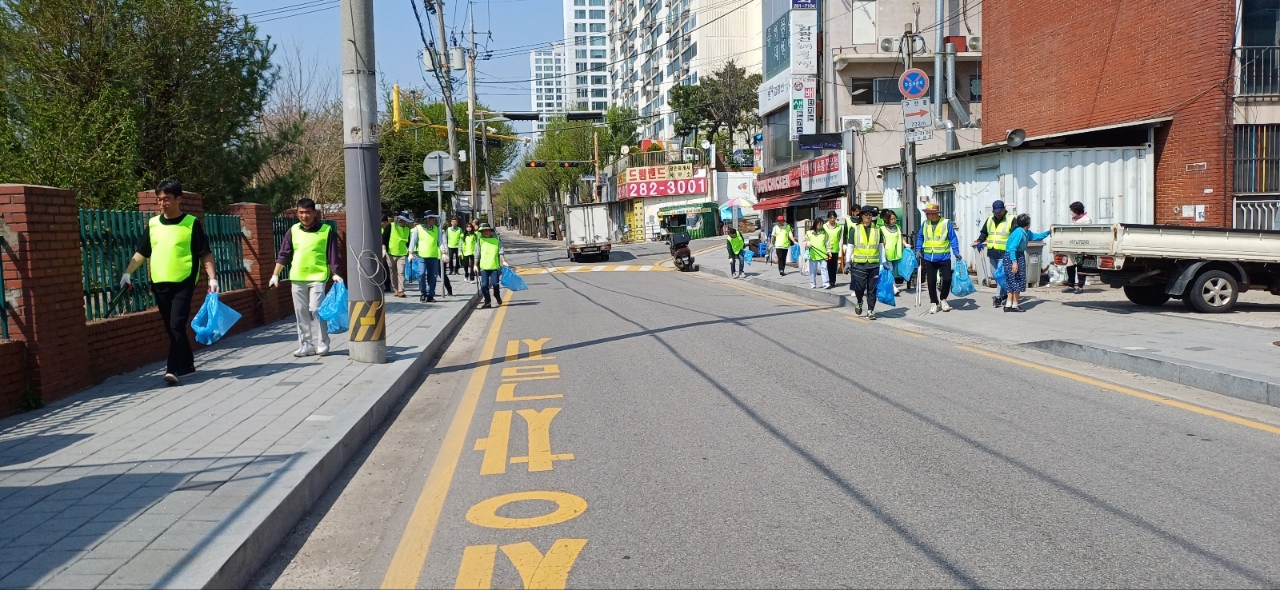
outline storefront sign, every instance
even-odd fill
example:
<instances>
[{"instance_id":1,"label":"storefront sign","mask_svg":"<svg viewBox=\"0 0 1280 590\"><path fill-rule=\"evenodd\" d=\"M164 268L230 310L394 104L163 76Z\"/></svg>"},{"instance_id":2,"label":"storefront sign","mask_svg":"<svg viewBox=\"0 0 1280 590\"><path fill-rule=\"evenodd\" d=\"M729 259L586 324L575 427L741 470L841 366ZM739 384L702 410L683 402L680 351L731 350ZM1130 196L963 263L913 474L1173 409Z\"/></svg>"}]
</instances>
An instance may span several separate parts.
<instances>
[{"instance_id":1,"label":"storefront sign","mask_svg":"<svg viewBox=\"0 0 1280 590\"><path fill-rule=\"evenodd\" d=\"M764 79L771 79L780 74L784 73L790 66L790 54L791 48L790 37L791 27L790 10L766 27L764 38Z\"/></svg>"},{"instance_id":2,"label":"storefront sign","mask_svg":"<svg viewBox=\"0 0 1280 590\"><path fill-rule=\"evenodd\" d=\"M666 166L653 166L628 168L623 179L623 183L629 183L672 180L692 178L693 174L693 164L677 164Z\"/></svg>"},{"instance_id":3,"label":"storefront sign","mask_svg":"<svg viewBox=\"0 0 1280 590\"><path fill-rule=\"evenodd\" d=\"M757 178L755 182L755 194L757 198L765 198L761 195L774 192L798 188L800 185L800 171L799 167L794 167L784 173L770 173L769 176Z\"/></svg>"},{"instance_id":4,"label":"storefront sign","mask_svg":"<svg viewBox=\"0 0 1280 590\"><path fill-rule=\"evenodd\" d=\"M793 10L817 10L817 0L791 0L791 6Z\"/></svg>"},{"instance_id":5,"label":"storefront sign","mask_svg":"<svg viewBox=\"0 0 1280 590\"><path fill-rule=\"evenodd\" d=\"M837 199L833 200L820 201L817 206L819 211L834 211L841 214L841 201Z\"/></svg>"},{"instance_id":6,"label":"storefront sign","mask_svg":"<svg viewBox=\"0 0 1280 590\"><path fill-rule=\"evenodd\" d=\"M791 86L790 140L797 141L802 134L812 134L816 132L816 104L817 78L807 76L793 76Z\"/></svg>"},{"instance_id":7,"label":"storefront sign","mask_svg":"<svg viewBox=\"0 0 1280 590\"><path fill-rule=\"evenodd\" d=\"M818 133L809 135L802 135L799 139L799 145L800 149L805 150L840 149L843 147L843 137L841 133Z\"/></svg>"},{"instance_id":8,"label":"storefront sign","mask_svg":"<svg viewBox=\"0 0 1280 590\"><path fill-rule=\"evenodd\" d=\"M790 76L784 72L783 74L773 77L762 84L758 90L758 109L762 116L788 104L790 97Z\"/></svg>"},{"instance_id":9,"label":"storefront sign","mask_svg":"<svg viewBox=\"0 0 1280 590\"><path fill-rule=\"evenodd\" d=\"M632 198L687 195L700 194L707 194L707 177L676 180L630 182L622 187L623 198Z\"/></svg>"},{"instance_id":10,"label":"storefront sign","mask_svg":"<svg viewBox=\"0 0 1280 590\"><path fill-rule=\"evenodd\" d=\"M789 57L792 75L816 75L818 58L817 37L817 10L792 10L790 14L790 22Z\"/></svg>"},{"instance_id":11,"label":"storefront sign","mask_svg":"<svg viewBox=\"0 0 1280 590\"><path fill-rule=\"evenodd\" d=\"M800 179L802 192L807 192L843 186L847 185L846 167L843 152L838 152L805 161L800 164Z\"/></svg>"}]
</instances>

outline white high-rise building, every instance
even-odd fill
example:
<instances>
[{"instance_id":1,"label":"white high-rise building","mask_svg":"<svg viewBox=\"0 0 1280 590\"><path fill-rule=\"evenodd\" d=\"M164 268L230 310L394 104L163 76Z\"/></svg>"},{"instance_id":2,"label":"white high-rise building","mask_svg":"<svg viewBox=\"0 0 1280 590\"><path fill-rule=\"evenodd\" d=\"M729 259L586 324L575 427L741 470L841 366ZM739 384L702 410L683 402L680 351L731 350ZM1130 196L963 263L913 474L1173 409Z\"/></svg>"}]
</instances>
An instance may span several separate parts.
<instances>
[{"instance_id":1,"label":"white high-rise building","mask_svg":"<svg viewBox=\"0 0 1280 590\"><path fill-rule=\"evenodd\" d=\"M583 110L606 111L610 106L611 73L614 61L606 0L563 0L566 74L567 99L566 110Z\"/></svg>"},{"instance_id":2,"label":"white high-rise building","mask_svg":"<svg viewBox=\"0 0 1280 590\"><path fill-rule=\"evenodd\" d=\"M566 77L564 48L562 44L555 44L551 49L531 51L529 55L531 88L531 109L537 112L550 114L563 112L571 107L566 97L570 79ZM544 130L545 124L542 120L535 122L534 129L539 132Z\"/></svg>"},{"instance_id":3,"label":"white high-rise building","mask_svg":"<svg viewBox=\"0 0 1280 590\"><path fill-rule=\"evenodd\" d=\"M751 74L761 72L761 0L728 1L724 0L674 0L663 2L640 0L612 0L610 20L613 24L612 47L618 63L613 66L612 104L635 109L642 117L641 137L662 140L672 139L675 115L667 104L670 89L677 85L695 85L731 60Z\"/></svg>"}]
</instances>

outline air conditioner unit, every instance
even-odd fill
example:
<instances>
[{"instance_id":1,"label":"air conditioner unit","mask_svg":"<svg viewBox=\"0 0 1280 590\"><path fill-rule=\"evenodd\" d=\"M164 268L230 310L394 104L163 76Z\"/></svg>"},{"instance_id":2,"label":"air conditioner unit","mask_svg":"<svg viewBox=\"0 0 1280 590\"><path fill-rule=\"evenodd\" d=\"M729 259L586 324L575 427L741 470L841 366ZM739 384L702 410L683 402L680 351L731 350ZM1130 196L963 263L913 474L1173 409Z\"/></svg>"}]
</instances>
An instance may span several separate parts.
<instances>
[{"instance_id":1,"label":"air conditioner unit","mask_svg":"<svg viewBox=\"0 0 1280 590\"><path fill-rule=\"evenodd\" d=\"M982 37L969 37L967 40L967 48L969 52L982 52Z\"/></svg>"},{"instance_id":2,"label":"air conditioner unit","mask_svg":"<svg viewBox=\"0 0 1280 590\"><path fill-rule=\"evenodd\" d=\"M840 131L845 131L852 130L859 133L867 133L873 131L873 119L871 115L852 115L850 116L842 116L840 122Z\"/></svg>"},{"instance_id":3,"label":"air conditioner unit","mask_svg":"<svg viewBox=\"0 0 1280 590\"><path fill-rule=\"evenodd\" d=\"M899 53L901 46L901 38L897 37L881 37L879 44L879 49L881 53Z\"/></svg>"}]
</instances>

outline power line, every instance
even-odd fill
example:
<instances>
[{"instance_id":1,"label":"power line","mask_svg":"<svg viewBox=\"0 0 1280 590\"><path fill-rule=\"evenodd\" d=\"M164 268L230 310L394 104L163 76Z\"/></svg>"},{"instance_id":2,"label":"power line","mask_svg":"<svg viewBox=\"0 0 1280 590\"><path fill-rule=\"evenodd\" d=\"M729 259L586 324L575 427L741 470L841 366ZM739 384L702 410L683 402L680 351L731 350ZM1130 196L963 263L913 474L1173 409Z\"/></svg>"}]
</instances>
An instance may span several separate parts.
<instances>
[{"instance_id":1,"label":"power line","mask_svg":"<svg viewBox=\"0 0 1280 590\"><path fill-rule=\"evenodd\" d=\"M297 10L302 10L330 3L336 3L335 0L310 0L312 1L298 3L284 6L245 13L245 16L253 17L264 16Z\"/></svg>"},{"instance_id":2,"label":"power line","mask_svg":"<svg viewBox=\"0 0 1280 590\"><path fill-rule=\"evenodd\" d=\"M245 17L251 19L254 23L258 24L270 22L327 11L340 7L340 2L334 2L331 4L317 7L306 10L288 13L278 13L274 15L269 15L271 18L259 18L256 20L252 20L254 17L247 15Z\"/></svg>"}]
</instances>

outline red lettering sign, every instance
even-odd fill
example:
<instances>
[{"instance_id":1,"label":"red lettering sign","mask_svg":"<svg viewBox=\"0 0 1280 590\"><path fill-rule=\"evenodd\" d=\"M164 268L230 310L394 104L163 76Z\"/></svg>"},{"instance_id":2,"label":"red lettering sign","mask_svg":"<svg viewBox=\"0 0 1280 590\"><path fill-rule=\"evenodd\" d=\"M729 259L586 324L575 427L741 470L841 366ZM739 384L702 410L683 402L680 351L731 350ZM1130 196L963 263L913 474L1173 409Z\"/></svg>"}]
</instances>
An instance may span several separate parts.
<instances>
[{"instance_id":1,"label":"red lettering sign","mask_svg":"<svg viewBox=\"0 0 1280 590\"><path fill-rule=\"evenodd\" d=\"M707 181L706 177L685 179L628 183L619 188L625 192L625 198L638 198L645 197L707 194Z\"/></svg>"}]
</instances>

